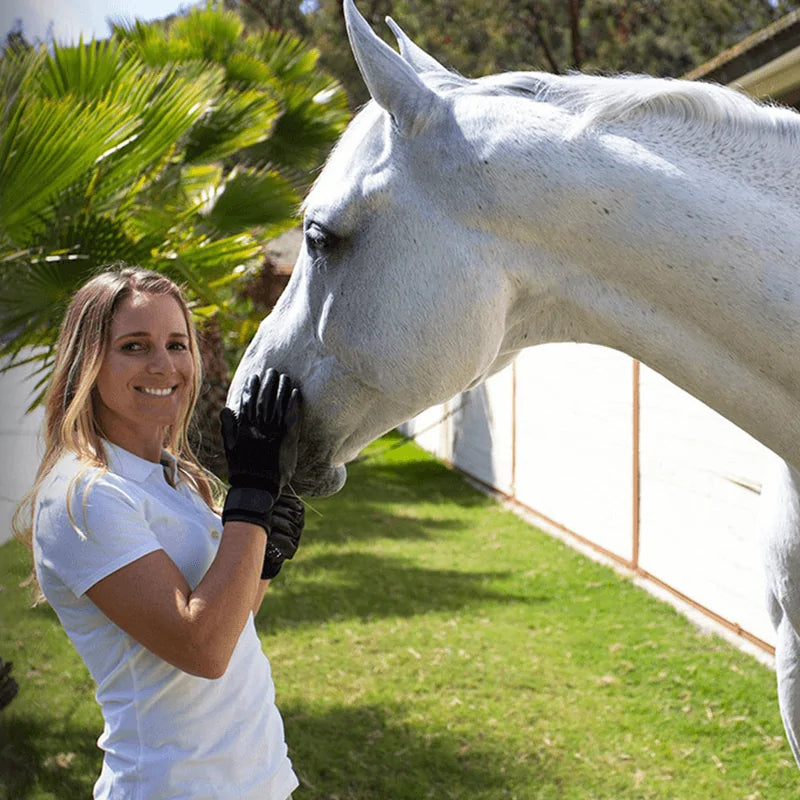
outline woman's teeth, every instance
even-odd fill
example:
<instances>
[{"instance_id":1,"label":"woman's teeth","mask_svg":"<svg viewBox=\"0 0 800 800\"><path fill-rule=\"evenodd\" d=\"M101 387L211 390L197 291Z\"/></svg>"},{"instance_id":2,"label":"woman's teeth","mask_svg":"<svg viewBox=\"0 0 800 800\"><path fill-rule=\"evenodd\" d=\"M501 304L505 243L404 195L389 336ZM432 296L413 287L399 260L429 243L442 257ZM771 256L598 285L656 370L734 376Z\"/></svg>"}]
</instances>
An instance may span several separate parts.
<instances>
[{"instance_id":1,"label":"woman's teeth","mask_svg":"<svg viewBox=\"0 0 800 800\"><path fill-rule=\"evenodd\" d=\"M159 389L143 387L140 386L138 390L146 394L156 396L162 397L170 395L174 390L174 388Z\"/></svg>"}]
</instances>

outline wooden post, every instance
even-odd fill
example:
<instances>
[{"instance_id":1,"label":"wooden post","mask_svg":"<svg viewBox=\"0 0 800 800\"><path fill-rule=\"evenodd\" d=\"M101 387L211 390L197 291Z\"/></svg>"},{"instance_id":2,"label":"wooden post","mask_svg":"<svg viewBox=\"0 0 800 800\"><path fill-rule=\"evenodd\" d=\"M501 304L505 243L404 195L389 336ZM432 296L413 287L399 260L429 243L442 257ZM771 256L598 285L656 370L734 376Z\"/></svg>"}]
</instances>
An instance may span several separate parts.
<instances>
[{"instance_id":1,"label":"wooden post","mask_svg":"<svg viewBox=\"0 0 800 800\"><path fill-rule=\"evenodd\" d=\"M640 362L634 358L632 373L632 490L633 505L632 510L632 545L631 564L634 569L639 569L640 528Z\"/></svg>"}]
</instances>

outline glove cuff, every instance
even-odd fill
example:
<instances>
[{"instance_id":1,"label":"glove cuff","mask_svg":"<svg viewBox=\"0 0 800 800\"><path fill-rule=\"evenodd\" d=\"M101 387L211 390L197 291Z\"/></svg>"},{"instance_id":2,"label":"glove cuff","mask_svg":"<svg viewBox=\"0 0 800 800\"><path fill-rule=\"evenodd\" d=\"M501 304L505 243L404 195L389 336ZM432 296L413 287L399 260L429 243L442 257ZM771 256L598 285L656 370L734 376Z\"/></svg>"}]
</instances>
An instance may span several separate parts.
<instances>
[{"instance_id":1,"label":"glove cuff","mask_svg":"<svg viewBox=\"0 0 800 800\"><path fill-rule=\"evenodd\" d=\"M231 474L228 478L231 489L248 489L267 492L274 498L277 498L281 492L281 488L279 483L274 476L270 476L246 474Z\"/></svg>"},{"instance_id":2,"label":"glove cuff","mask_svg":"<svg viewBox=\"0 0 800 800\"><path fill-rule=\"evenodd\" d=\"M269 534L272 511L276 498L269 492L265 490L246 487L232 487L228 491L222 513L223 524L229 521L241 521L259 525L264 528L265 532Z\"/></svg>"}]
</instances>

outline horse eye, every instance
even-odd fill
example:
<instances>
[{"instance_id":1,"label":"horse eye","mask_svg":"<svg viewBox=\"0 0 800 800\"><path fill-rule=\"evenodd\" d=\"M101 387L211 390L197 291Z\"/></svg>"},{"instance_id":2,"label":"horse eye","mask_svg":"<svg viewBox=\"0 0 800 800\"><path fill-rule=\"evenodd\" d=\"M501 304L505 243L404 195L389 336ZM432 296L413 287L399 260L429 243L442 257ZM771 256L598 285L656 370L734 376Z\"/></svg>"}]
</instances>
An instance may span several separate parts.
<instances>
[{"instance_id":1,"label":"horse eye","mask_svg":"<svg viewBox=\"0 0 800 800\"><path fill-rule=\"evenodd\" d=\"M313 253L318 254L330 249L336 242L336 236L320 224L312 221L307 223L305 231L305 240L308 250Z\"/></svg>"}]
</instances>

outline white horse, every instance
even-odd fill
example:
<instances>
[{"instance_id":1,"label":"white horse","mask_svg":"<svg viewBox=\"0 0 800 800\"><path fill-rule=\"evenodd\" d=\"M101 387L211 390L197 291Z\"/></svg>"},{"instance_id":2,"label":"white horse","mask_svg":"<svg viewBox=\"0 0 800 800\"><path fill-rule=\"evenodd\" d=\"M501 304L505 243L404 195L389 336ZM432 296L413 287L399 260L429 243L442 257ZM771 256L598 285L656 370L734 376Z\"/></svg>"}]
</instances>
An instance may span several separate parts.
<instances>
[{"instance_id":1,"label":"white horse","mask_svg":"<svg viewBox=\"0 0 800 800\"><path fill-rule=\"evenodd\" d=\"M578 341L610 346L641 360L733 421L783 458L772 497L767 554L770 610L778 632L777 661L781 709L795 758L800 757L800 537L800 466L800 114L763 106L723 87L642 77L603 78L516 72L472 81L451 73L411 42L391 20L400 55L379 39L348 0L344 7L351 45L372 99L350 124L305 202L304 244L286 291L253 340L236 373L228 401L235 406L247 375L271 366L288 373L302 385L306 410L296 488L308 494L330 494L343 486L346 464L371 440L423 410L477 384L508 363L520 349L543 342Z\"/></svg>"}]
</instances>

